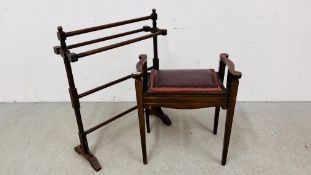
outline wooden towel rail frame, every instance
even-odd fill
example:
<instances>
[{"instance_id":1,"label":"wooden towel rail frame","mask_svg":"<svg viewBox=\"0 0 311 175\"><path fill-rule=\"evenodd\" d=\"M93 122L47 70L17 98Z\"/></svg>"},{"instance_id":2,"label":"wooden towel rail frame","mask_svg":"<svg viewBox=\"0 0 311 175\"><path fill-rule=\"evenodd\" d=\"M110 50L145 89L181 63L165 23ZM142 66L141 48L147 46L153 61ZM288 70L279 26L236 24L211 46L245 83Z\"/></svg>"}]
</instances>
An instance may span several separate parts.
<instances>
[{"instance_id":1,"label":"wooden towel rail frame","mask_svg":"<svg viewBox=\"0 0 311 175\"><path fill-rule=\"evenodd\" d=\"M79 131L78 135L79 135L80 144L74 148L76 152L88 160L92 167L97 171L101 170L101 166L99 162L89 149L87 138L86 135L105 125L119 118L136 109L137 109L137 105L87 130L84 129L80 111L80 103L79 99L91 94L129 79L132 77L132 73L123 77L103 85L82 93L78 94L75 84L71 66L71 63L76 62L81 58L116 48L151 38L153 39L153 48L154 52L153 65L147 69L149 70L154 69L159 69L159 63L157 41L157 36L167 34L167 30L157 28L157 14L155 9L153 9L151 15L133 19L113 23L77 30L68 32L64 32L62 27L60 26L56 29L58 30L57 35L60 45L53 48L55 54L60 55L63 59L69 85L69 90L72 106L74 110ZM142 28L126 32L113 35L91 40L69 45L66 44L66 38L91 32L115 27L138 22L152 19L152 27L148 26L143 26ZM128 40L80 53L74 53L69 50L71 49L88 45L121 37L137 33L141 32L151 32L149 34ZM170 121L160 108L154 111L154 114L161 118L165 124L170 125Z\"/></svg>"}]
</instances>

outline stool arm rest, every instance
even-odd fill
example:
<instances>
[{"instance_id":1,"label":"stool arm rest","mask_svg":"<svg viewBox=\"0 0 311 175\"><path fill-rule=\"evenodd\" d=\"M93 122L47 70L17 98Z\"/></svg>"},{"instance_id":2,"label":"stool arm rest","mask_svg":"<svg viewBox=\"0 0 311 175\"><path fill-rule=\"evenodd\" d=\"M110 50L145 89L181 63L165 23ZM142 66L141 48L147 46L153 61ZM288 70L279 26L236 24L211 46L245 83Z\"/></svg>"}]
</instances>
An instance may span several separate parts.
<instances>
[{"instance_id":1,"label":"stool arm rest","mask_svg":"<svg viewBox=\"0 0 311 175\"><path fill-rule=\"evenodd\" d=\"M140 54L139 57L139 61L136 65L136 70L137 72L141 72L144 73L145 66L146 68L147 66L147 55L145 54Z\"/></svg>"},{"instance_id":2,"label":"stool arm rest","mask_svg":"<svg viewBox=\"0 0 311 175\"><path fill-rule=\"evenodd\" d=\"M143 85L143 91L146 91L148 87L148 74L147 70L148 72L147 65L147 55L145 54L140 54L139 57L139 61L136 65L136 71L140 73L131 74L133 75L131 76L137 80L139 79L143 81L142 83Z\"/></svg>"},{"instance_id":3,"label":"stool arm rest","mask_svg":"<svg viewBox=\"0 0 311 175\"><path fill-rule=\"evenodd\" d=\"M220 53L220 68L222 63L228 67L228 73L231 74L232 79L233 78L240 79L242 75L242 73L238 71L235 70L235 66L233 62L228 58L230 56L226 53L222 53L221 55Z\"/></svg>"}]
</instances>

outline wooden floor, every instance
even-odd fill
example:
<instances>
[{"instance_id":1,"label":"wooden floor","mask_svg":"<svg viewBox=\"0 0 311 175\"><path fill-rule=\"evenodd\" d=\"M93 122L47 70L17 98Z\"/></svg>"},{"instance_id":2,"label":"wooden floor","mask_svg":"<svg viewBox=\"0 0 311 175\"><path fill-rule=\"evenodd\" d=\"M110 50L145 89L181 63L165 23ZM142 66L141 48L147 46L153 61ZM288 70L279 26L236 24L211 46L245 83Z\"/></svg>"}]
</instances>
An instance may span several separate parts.
<instances>
[{"instance_id":1,"label":"wooden floor","mask_svg":"<svg viewBox=\"0 0 311 175\"><path fill-rule=\"evenodd\" d=\"M66 174L82 175L87 174L171 174L181 175L198 174L249 174L254 175L259 174L306 175L311 173L311 102L239 102L237 106L232 131L227 163L224 168L220 163L224 124L224 111L220 115L219 132L216 136L212 134L213 118L214 109L184 110L164 109L171 118L173 122L171 126L163 125L160 120L151 116L151 133L147 135L147 143L148 165L143 165L140 145L137 112L135 111L115 121L109 125L90 134L88 138L91 151L96 155L101 164L103 169L96 173L84 159L75 153L73 147L78 144L77 129L73 112L70 103L0 103L0 163L0 174L10 175L17 174L29 175L40 174L55 174L59 175ZM82 114L86 129L132 106L134 103L81 103Z\"/></svg>"}]
</instances>

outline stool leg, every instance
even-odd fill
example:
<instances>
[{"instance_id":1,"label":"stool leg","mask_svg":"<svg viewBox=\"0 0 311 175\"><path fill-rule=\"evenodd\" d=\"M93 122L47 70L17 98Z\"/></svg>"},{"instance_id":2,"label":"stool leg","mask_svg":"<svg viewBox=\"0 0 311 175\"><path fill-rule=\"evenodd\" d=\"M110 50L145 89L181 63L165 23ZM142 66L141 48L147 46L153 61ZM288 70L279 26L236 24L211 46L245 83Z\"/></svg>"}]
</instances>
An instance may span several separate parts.
<instances>
[{"instance_id":1,"label":"stool leg","mask_svg":"<svg viewBox=\"0 0 311 175\"><path fill-rule=\"evenodd\" d=\"M235 107L234 103L231 107L230 105L229 108L227 110L225 126L224 141L223 145L222 158L222 165L225 165L226 163L228 150L230 139L231 132L233 119L234 111L234 105Z\"/></svg>"},{"instance_id":2,"label":"stool leg","mask_svg":"<svg viewBox=\"0 0 311 175\"><path fill-rule=\"evenodd\" d=\"M214 123L214 125L213 132L215 136L217 133L218 124L219 118L220 107L216 107L215 110Z\"/></svg>"},{"instance_id":3,"label":"stool leg","mask_svg":"<svg viewBox=\"0 0 311 175\"><path fill-rule=\"evenodd\" d=\"M143 107L141 106L142 107L138 107L138 113L139 123L140 131L141 143L143 158L143 163L146 164L147 164L146 146L145 130L145 126L144 115Z\"/></svg>"},{"instance_id":4,"label":"stool leg","mask_svg":"<svg viewBox=\"0 0 311 175\"><path fill-rule=\"evenodd\" d=\"M145 108L146 122L147 129L147 133L150 133L150 127L149 114L149 108Z\"/></svg>"},{"instance_id":5,"label":"stool leg","mask_svg":"<svg viewBox=\"0 0 311 175\"><path fill-rule=\"evenodd\" d=\"M145 123L144 112L143 95L143 91L142 80L140 79L135 79L135 87L136 91L137 105L138 112L139 126L140 130L141 144L143 159L143 163L146 164L147 164L146 144L145 131Z\"/></svg>"},{"instance_id":6,"label":"stool leg","mask_svg":"<svg viewBox=\"0 0 311 175\"><path fill-rule=\"evenodd\" d=\"M223 145L222 158L222 165L225 165L226 163L228 150L230 139L231 132L233 119L234 115L235 108L236 102L236 98L238 90L239 80L231 77L233 75L229 74L228 73L227 82L227 86L229 93L228 107L227 109L225 126L224 141Z\"/></svg>"}]
</instances>

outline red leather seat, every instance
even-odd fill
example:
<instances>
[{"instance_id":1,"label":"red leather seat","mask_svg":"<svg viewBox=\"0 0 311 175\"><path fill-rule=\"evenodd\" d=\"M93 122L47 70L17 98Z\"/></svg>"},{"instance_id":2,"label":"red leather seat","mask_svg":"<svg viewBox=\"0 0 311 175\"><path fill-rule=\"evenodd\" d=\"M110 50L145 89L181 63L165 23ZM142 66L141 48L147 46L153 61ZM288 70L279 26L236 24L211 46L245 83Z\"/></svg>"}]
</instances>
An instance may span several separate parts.
<instances>
[{"instance_id":1,"label":"red leather seat","mask_svg":"<svg viewBox=\"0 0 311 175\"><path fill-rule=\"evenodd\" d=\"M214 69L180 69L174 70L152 70L150 76L149 88L147 89L150 91L222 91L223 89Z\"/></svg>"}]
</instances>

